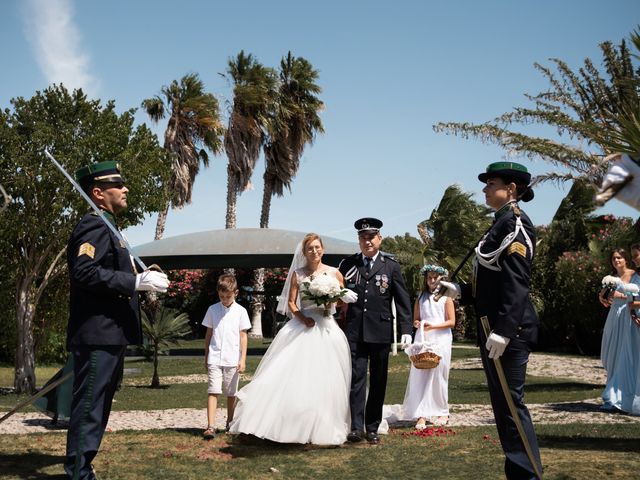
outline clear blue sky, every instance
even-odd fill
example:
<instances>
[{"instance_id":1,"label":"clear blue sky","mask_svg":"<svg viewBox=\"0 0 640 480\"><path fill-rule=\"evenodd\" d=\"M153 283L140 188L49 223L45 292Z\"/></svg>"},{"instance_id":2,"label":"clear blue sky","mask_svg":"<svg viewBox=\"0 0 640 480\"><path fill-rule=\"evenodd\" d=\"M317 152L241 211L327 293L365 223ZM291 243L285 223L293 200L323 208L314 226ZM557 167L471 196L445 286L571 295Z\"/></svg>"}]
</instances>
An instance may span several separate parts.
<instances>
[{"instance_id":1,"label":"clear blue sky","mask_svg":"<svg viewBox=\"0 0 640 480\"><path fill-rule=\"evenodd\" d=\"M640 24L640 2L636 0L437 1L234 1L139 1L7 0L0 4L0 37L3 72L0 76L0 108L8 108L11 97L30 96L54 82L85 89L90 95L104 100L114 99L119 110L140 106L141 101L158 93L161 87L191 71L200 74L208 90L221 98L226 117L232 93L226 81L217 74L225 70L228 58L245 49L266 65L275 67L288 50L309 60L319 71L326 109L322 115L326 131L305 153L291 193L273 200L270 227L315 232L348 240L354 240L353 220L363 216L374 216L384 220L383 235L416 234L416 224L429 217L447 186L457 183L466 191L479 193L482 186L476 176L488 163L502 159L505 152L479 142L432 132L432 125L440 121L482 122L526 103L524 93L535 94L548 86L532 63L550 64L548 58L559 57L577 69L587 56L600 63L599 43L608 39L618 43ZM224 228L226 189L226 157L219 156L196 179L192 205L169 213L165 236ZM238 227L258 227L264 165L261 159L253 177L254 189L241 194L238 205ZM548 223L567 190L554 184L537 188L535 200L524 207L537 225ZM156 215L125 233L133 245L153 240ZM635 218L638 213L614 199L601 211ZM553 168L547 162L524 162L534 175ZM162 140L165 124L152 127ZM136 120L151 123L140 110Z\"/></svg>"}]
</instances>

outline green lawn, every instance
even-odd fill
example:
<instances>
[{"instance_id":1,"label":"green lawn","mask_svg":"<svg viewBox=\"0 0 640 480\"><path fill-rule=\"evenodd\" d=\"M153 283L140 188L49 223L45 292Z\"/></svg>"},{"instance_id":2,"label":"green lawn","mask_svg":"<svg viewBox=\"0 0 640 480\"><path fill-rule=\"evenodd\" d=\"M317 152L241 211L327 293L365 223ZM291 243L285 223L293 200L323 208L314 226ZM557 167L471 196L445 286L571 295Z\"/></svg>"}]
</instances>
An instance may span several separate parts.
<instances>
[{"instance_id":1,"label":"green lawn","mask_svg":"<svg viewBox=\"0 0 640 480\"><path fill-rule=\"evenodd\" d=\"M221 435L211 442L202 441L199 430L168 430L107 433L94 464L101 479L284 479L466 479L502 479L503 455L493 427L450 428L441 436L421 437L410 435L411 429L394 430L377 446L348 446L337 448L317 448L298 445L285 445L252 439L234 439L227 435ZM640 465L639 450L640 426L636 425L541 425L537 427L545 476L549 480L581 480L595 478L636 479ZM65 442L64 433L0 436L0 462L3 479L44 478L59 478Z\"/></svg>"},{"instance_id":2,"label":"green lawn","mask_svg":"<svg viewBox=\"0 0 640 480\"><path fill-rule=\"evenodd\" d=\"M200 430L121 431L107 434L95 463L100 479L202 479L353 479L357 478L404 479L420 478L443 479L502 478L503 456L494 426L450 428L443 435L424 438L413 436L410 428L392 430L380 446L321 448L279 444L253 439L236 439L223 435L210 442L202 441ZM626 479L637 478L640 470L640 423L610 425L582 424L536 426L541 449L546 479L566 480L605 477ZM125 386L117 394L113 410L160 409L185 407L205 408L206 383L182 384L166 384L157 390L147 387L152 371L152 362L137 358L126 358ZM65 432L0 436L0 462L3 479L59 477L65 442ZM560 378L528 377L526 398L528 403L590 400L599 395L602 387ZM482 369L451 370L449 391L451 403L489 403ZM205 373L202 354L195 356L173 355L160 358L161 383L166 377ZM402 403L409 369L408 358L403 353L391 358L386 403ZM0 392L0 410L6 410L18 403L24 396ZM478 358L478 349L453 347L453 359ZM10 386L13 380L13 367L4 365L0 370L0 386ZM203 349L202 340L183 342L178 348L185 353ZM40 366L36 372L39 379L47 379L60 366ZM251 339L250 348L258 354L267 348L268 341ZM248 357L248 374L252 375L259 362L260 354ZM130 382L144 380L143 386L132 386Z\"/></svg>"}]
</instances>

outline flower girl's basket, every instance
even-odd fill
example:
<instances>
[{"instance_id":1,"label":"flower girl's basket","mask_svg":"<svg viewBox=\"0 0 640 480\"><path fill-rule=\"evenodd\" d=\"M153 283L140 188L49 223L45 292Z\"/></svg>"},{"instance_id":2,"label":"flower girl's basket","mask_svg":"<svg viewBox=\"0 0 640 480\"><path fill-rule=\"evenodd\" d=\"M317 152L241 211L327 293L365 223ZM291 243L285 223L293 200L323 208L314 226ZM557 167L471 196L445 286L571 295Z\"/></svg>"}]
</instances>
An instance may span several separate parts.
<instances>
[{"instance_id":1,"label":"flower girl's basket","mask_svg":"<svg viewBox=\"0 0 640 480\"><path fill-rule=\"evenodd\" d=\"M421 321L420 326L420 342L412 344L405 350L415 368L420 369L430 369L434 368L439 364L441 357L434 350L433 346L425 343L424 336L424 325Z\"/></svg>"}]
</instances>

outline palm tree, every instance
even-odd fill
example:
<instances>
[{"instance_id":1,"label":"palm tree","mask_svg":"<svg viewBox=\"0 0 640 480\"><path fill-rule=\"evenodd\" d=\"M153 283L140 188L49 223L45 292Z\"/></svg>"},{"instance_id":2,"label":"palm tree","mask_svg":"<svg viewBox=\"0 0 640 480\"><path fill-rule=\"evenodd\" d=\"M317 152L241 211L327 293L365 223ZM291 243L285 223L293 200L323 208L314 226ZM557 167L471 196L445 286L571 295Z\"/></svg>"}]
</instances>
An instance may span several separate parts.
<instances>
[{"instance_id":1,"label":"palm tree","mask_svg":"<svg viewBox=\"0 0 640 480\"><path fill-rule=\"evenodd\" d=\"M260 224L260 228L268 228L271 200L274 195L283 196L285 188L289 190L300 165L300 159L306 146L312 144L316 134L325 132L319 114L324 107L323 102L316 96L322 91L317 82L319 74L307 60L302 57L294 57L290 51L281 59L277 100L271 121L268 141L264 145L265 160L264 187ZM255 327L261 325L264 303L262 295L255 295L252 307L252 323ZM254 291L259 292L264 291L264 268L254 270ZM259 334L252 328L252 337Z\"/></svg>"},{"instance_id":2,"label":"palm tree","mask_svg":"<svg viewBox=\"0 0 640 480\"><path fill-rule=\"evenodd\" d=\"M185 313L178 314L175 310L167 308L161 307L155 311L151 320L143 310L141 316L142 328L143 332L149 339L152 347L153 365L154 366L151 387L156 388L160 386L158 371L158 357L161 352L162 348L177 344L179 340L191 332L189 324L189 316Z\"/></svg>"},{"instance_id":3,"label":"palm tree","mask_svg":"<svg viewBox=\"0 0 640 480\"><path fill-rule=\"evenodd\" d=\"M206 148L214 154L219 154L222 149L222 138L224 127L221 121L218 101L214 95L204 92L204 85L196 73L184 75L179 83L175 80L168 86L161 87L163 97L158 95L142 102L142 106L155 124L164 117L169 109L170 114L165 134L164 147L168 153L172 172L167 188L171 199L163 211L159 213L155 235L156 240L162 238L170 205L178 209L191 202L192 191L196 176L199 172L201 160L205 168L210 164Z\"/></svg>"},{"instance_id":4,"label":"palm tree","mask_svg":"<svg viewBox=\"0 0 640 480\"><path fill-rule=\"evenodd\" d=\"M289 51L287 55L281 59L279 77L278 102L275 110L268 142L264 146L265 157L264 190L260 224L260 228L268 228L271 200L274 195L283 196L285 188L289 190L299 168L301 156L306 146L312 144L317 133L323 133L324 129L319 114L325 106L318 96L322 89L316 82L320 73L303 57L293 57Z\"/></svg>"},{"instance_id":5,"label":"palm tree","mask_svg":"<svg viewBox=\"0 0 640 480\"><path fill-rule=\"evenodd\" d=\"M475 202L472 198L473 194L462 191L458 185L451 185L446 189L438 206L431 214L429 218L418 225L418 231L425 245L424 250L424 257L427 262L440 264L452 272L460 263L467 253L469 249L475 245L484 231L490 226L491 220L489 216L491 209ZM463 280L468 280L471 268L468 263L460 272L458 279Z\"/></svg>"},{"instance_id":6,"label":"palm tree","mask_svg":"<svg viewBox=\"0 0 640 480\"><path fill-rule=\"evenodd\" d=\"M624 39L617 48L610 41L600 44L605 72L601 72L590 59L586 59L582 67L575 72L561 59L552 59L555 69L535 63L535 66L550 83L549 89L538 94L525 96L534 103L532 107L517 108L490 121L480 124L454 122L434 124L434 130L458 135L465 138L474 137L484 142L491 142L516 155L531 158L539 158L554 165L567 168L564 173L553 170L536 178L537 182L552 180L561 182L582 179L598 186L608 165L602 161L602 157L614 152L624 152L637 155L640 150L640 68L633 66L631 54ZM533 136L517 131L515 127L534 123L553 127L565 142L547 138ZM634 32L632 42L640 51L640 33Z\"/></svg>"},{"instance_id":7,"label":"palm tree","mask_svg":"<svg viewBox=\"0 0 640 480\"><path fill-rule=\"evenodd\" d=\"M236 207L238 195L250 185L250 180L262 147L265 141L271 114L276 97L276 77L273 69L265 67L252 56L241 51L236 57L229 60L226 77L231 80L234 86L233 106L224 140L224 145L228 158L228 166L226 228L236 228Z\"/></svg>"}]
</instances>

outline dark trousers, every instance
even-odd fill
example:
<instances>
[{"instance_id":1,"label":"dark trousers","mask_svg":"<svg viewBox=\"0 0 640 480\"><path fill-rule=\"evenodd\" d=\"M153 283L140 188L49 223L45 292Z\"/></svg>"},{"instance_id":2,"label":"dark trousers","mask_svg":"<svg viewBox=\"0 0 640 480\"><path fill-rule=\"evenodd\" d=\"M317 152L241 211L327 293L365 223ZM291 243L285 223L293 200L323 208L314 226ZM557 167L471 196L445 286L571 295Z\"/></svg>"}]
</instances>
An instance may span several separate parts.
<instances>
[{"instance_id":1,"label":"dark trousers","mask_svg":"<svg viewBox=\"0 0 640 480\"><path fill-rule=\"evenodd\" d=\"M505 473L508 480L523 480L536 479L534 471L506 401L493 360L488 358L488 353L485 347L486 340L481 333L480 351L485 373L487 378L491 401L497 428L502 447L506 457L505 464ZM512 339L500 359L516 410L523 426L525 434L540 472L542 468L537 439L529 411L524 403L524 391L525 377L529 354L529 349L525 342L516 339Z\"/></svg>"},{"instance_id":2,"label":"dark trousers","mask_svg":"<svg viewBox=\"0 0 640 480\"><path fill-rule=\"evenodd\" d=\"M352 369L352 374L350 396L351 422L351 430L359 431L376 432L381 421L386 388L390 348L390 344L382 344L359 342L350 342ZM368 397L366 392L367 380L367 369L370 373Z\"/></svg>"},{"instance_id":3,"label":"dark trousers","mask_svg":"<svg viewBox=\"0 0 640 480\"><path fill-rule=\"evenodd\" d=\"M64 467L65 471L69 477L75 480L91 479L95 478L91 468L91 464L99 449L108 421L114 396L123 364L126 346L88 346L74 348L71 352L74 359L74 377L73 394L67 439L67 452Z\"/></svg>"}]
</instances>

